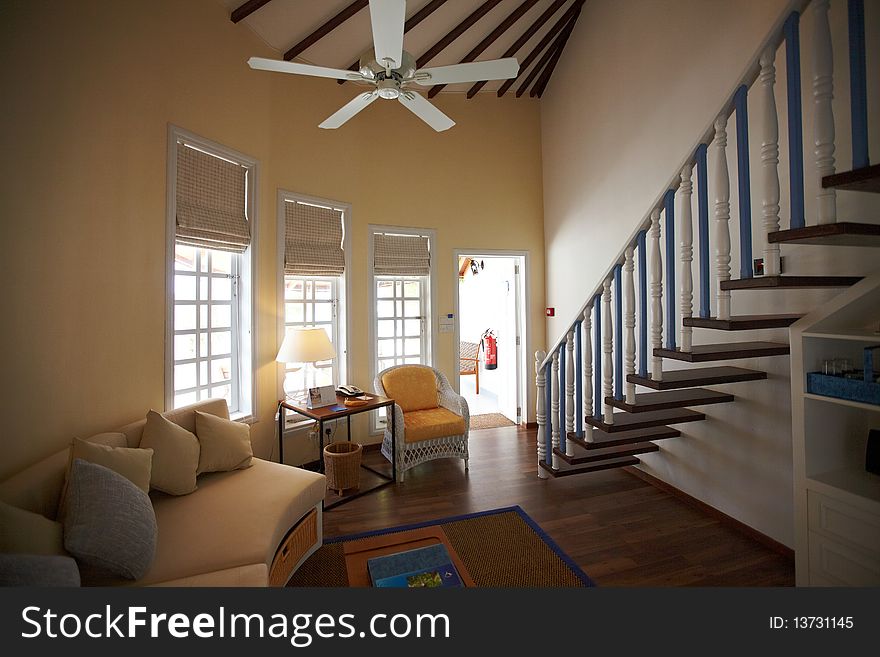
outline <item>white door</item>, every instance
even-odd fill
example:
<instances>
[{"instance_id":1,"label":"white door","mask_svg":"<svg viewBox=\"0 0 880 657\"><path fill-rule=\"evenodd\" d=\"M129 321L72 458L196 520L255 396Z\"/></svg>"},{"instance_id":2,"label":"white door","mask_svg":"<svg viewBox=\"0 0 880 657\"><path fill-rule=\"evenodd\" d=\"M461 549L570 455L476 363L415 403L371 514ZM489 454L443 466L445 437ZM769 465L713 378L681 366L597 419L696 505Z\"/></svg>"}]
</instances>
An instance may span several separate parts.
<instances>
[{"instance_id":1,"label":"white door","mask_svg":"<svg viewBox=\"0 0 880 657\"><path fill-rule=\"evenodd\" d=\"M511 421L517 422L517 391L518 387L517 356L518 319L517 312L517 286L516 273L517 267L513 258L499 258L493 264L503 268L504 274L496 293L498 301L498 328L497 333L498 343L499 399L500 412Z\"/></svg>"}]
</instances>

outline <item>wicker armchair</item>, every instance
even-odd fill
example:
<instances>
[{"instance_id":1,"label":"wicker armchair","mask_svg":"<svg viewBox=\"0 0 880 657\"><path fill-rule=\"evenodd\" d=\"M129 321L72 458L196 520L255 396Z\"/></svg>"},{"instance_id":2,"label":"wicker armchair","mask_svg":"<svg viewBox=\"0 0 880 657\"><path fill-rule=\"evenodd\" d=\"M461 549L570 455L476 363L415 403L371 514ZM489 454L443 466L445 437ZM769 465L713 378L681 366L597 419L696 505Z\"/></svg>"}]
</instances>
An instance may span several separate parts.
<instances>
[{"instance_id":1,"label":"wicker armchair","mask_svg":"<svg viewBox=\"0 0 880 657\"><path fill-rule=\"evenodd\" d=\"M430 367L419 365L399 365L384 370L377 375L374 381L374 389L377 394L394 398L397 481L403 483L406 471L422 463L439 458L463 458L466 471L468 466L469 411L467 401L453 390L445 375ZM390 423L387 422L381 452L388 460L392 460Z\"/></svg>"}]
</instances>

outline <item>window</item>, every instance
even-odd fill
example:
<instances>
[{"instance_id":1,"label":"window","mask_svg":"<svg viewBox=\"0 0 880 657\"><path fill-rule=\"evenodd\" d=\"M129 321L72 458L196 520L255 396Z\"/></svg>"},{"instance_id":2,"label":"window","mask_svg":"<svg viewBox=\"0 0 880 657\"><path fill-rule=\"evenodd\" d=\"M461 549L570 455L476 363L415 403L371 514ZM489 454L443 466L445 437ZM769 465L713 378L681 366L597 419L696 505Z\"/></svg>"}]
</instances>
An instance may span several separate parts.
<instances>
[{"instance_id":1,"label":"window","mask_svg":"<svg viewBox=\"0 0 880 657\"><path fill-rule=\"evenodd\" d=\"M279 346L285 331L295 328L323 327L338 353L333 360L314 363L286 363L280 369L280 394L303 399L308 388L346 383L346 278L348 251L346 247L349 206L343 203L308 197L279 190L278 224L279 228L279 258L283 274L281 300L283 307L282 324L279 328L278 342ZM291 416L290 421L301 419Z\"/></svg>"},{"instance_id":2,"label":"window","mask_svg":"<svg viewBox=\"0 0 880 657\"><path fill-rule=\"evenodd\" d=\"M431 290L433 230L370 226L370 241L372 268L371 332L372 336L372 376L391 366L403 364L432 364L433 338L431 327ZM378 430L384 426L384 408L375 414L373 429Z\"/></svg>"},{"instance_id":3,"label":"window","mask_svg":"<svg viewBox=\"0 0 880 657\"><path fill-rule=\"evenodd\" d=\"M169 288L168 333L166 348L166 408L172 409L209 398L225 398L232 417L243 418L251 415L254 407L252 360L253 346L252 279L254 198L256 163L251 159L176 128L171 128L169 142Z\"/></svg>"}]
</instances>

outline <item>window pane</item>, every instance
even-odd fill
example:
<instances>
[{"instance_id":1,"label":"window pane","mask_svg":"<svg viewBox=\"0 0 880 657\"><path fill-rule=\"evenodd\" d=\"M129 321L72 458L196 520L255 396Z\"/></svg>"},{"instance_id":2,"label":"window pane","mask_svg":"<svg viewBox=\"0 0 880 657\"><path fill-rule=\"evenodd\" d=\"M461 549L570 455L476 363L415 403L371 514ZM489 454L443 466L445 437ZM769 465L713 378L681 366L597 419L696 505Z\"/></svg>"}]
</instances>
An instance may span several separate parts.
<instances>
[{"instance_id":1,"label":"window pane","mask_svg":"<svg viewBox=\"0 0 880 657\"><path fill-rule=\"evenodd\" d=\"M305 308L303 303L285 303L285 323L299 322L300 323L305 321Z\"/></svg>"},{"instance_id":2,"label":"window pane","mask_svg":"<svg viewBox=\"0 0 880 657\"><path fill-rule=\"evenodd\" d=\"M391 298L393 295L393 281L379 280L377 283L377 298Z\"/></svg>"},{"instance_id":3,"label":"window pane","mask_svg":"<svg viewBox=\"0 0 880 657\"><path fill-rule=\"evenodd\" d=\"M420 290L421 286L419 281L404 281L404 297L418 298L420 295Z\"/></svg>"},{"instance_id":4,"label":"window pane","mask_svg":"<svg viewBox=\"0 0 880 657\"><path fill-rule=\"evenodd\" d=\"M395 316L398 317L402 317L403 315L403 302L401 301L395 301Z\"/></svg>"},{"instance_id":5,"label":"window pane","mask_svg":"<svg viewBox=\"0 0 880 657\"><path fill-rule=\"evenodd\" d=\"M211 322L213 328L227 328L231 327L231 306L227 305L212 305L211 312Z\"/></svg>"},{"instance_id":6,"label":"window pane","mask_svg":"<svg viewBox=\"0 0 880 657\"><path fill-rule=\"evenodd\" d=\"M174 395L174 407L177 408L187 405L192 404L199 400L196 392L191 392L178 395Z\"/></svg>"},{"instance_id":7,"label":"window pane","mask_svg":"<svg viewBox=\"0 0 880 657\"><path fill-rule=\"evenodd\" d=\"M394 301L383 301L379 300L381 301L377 301L377 316L381 318L388 318L394 316Z\"/></svg>"},{"instance_id":8,"label":"window pane","mask_svg":"<svg viewBox=\"0 0 880 657\"><path fill-rule=\"evenodd\" d=\"M315 299L320 300L332 300L332 283L329 281L315 281Z\"/></svg>"},{"instance_id":9,"label":"window pane","mask_svg":"<svg viewBox=\"0 0 880 657\"><path fill-rule=\"evenodd\" d=\"M395 296L397 297L401 297L402 295L402 282L400 281L396 281L395 284Z\"/></svg>"},{"instance_id":10,"label":"window pane","mask_svg":"<svg viewBox=\"0 0 880 657\"><path fill-rule=\"evenodd\" d=\"M212 355L222 355L231 353L232 340L231 331L223 331L219 332L211 332L211 351Z\"/></svg>"},{"instance_id":11,"label":"window pane","mask_svg":"<svg viewBox=\"0 0 880 657\"><path fill-rule=\"evenodd\" d=\"M201 386L207 385L208 381L208 360L203 360L199 362L199 381Z\"/></svg>"},{"instance_id":12,"label":"window pane","mask_svg":"<svg viewBox=\"0 0 880 657\"><path fill-rule=\"evenodd\" d=\"M227 278L212 278L211 284L212 286L212 300L231 300L231 279Z\"/></svg>"},{"instance_id":13,"label":"window pane","mask_svg":"<svg viewBox=\"0 0 880 657\"><path fill-rule=\"evenodd\" d=\"M404 359L404 363L407 364L421 364L421 361L422 362L420 357L409 357Z\"/></svg>"},{"instance_id":14,"label":"window pane","mask_svg":"<svg viewBox=\"0 0 880 657\"><path fill-rule=\"evenodd\" d=\"M199 270L202 272L207 272L208 266L207 262L208 258L207 250L203 249L198 249L198 254Z\"/></svg>"},{"instance_id":15,"label":"window pane","mask_svg":"<svg viewBox=\"0 0 880 657\"><path fill-rule=\"evenodd\" d=\"M196 334L190 334L188 335L178 335L174 336L174 360L180 360L191 359L196 358Z\"/></svg>"},{"instance_id":16,"label":"window pane","mask_svg":"<svg viewBox=\"0 0 880 657\"><path fill-rule=\"evenodd\" d=\"M404 321L405 332L404 335L408 337L417 337L421 335L421 320L417 319L408 319Z\"/></svg>"},{"instance_id":17,"label":"window pane","mask_svg":"<svg viewBox=\"0 0 880 657\"><path fill-rule=\"evenodd\" d=\"M196 296L196 279L194 276L176 275L174 282L174 296L175 300L195 300Z\"/></svg>"},{"instance_id":18,"label":"window pane","mask_svg":"<svg viewBox=\"0 0 880 657\"><path fill-rule=\"evenodd\" d=\"M193 362L189 364L179 365L175 365L174 370L174 386L175 390L179 390L196 387L196 366Z\"/></svg>"},{"instance_id":19,"label":"window pane","mask_svg":"<svg viewBox=\"0 0 880 657\"><path fill-rule=\"evenodd\" d=\"M315 387L323 386L327 386L332 385L333 381L331 368L320 368L315 370Z\"/></svg>"},{"instance_id":20,"label":"window pane","mask_svg":"<svg viewBox=\"0 0 880 657\"><path fill-rule=\"evenodd\" d=\"M200 350L199 353L200 357L204 357L207 355L208 347L208 333L199 333L199 346Z\"/></svg>"},{"instance_id":21,"label":"window pane","mask_svg":"<svg viewBox=\"0 0 880 657\"><path fill-rule=\"evenodd\" d=\"M180 271L195 271L196 265L195 261L196 257L196 250L194 247L182 245L175 245L175 270Z\"/></svg>"},{"instance_id":22,"label":"window pane","mask_svg":"<svg viewBox=\"0 0 880 657\"><path fill-rule=\"evenodd\" d=\"M304 369L300 369L295 372L287 372L284 380L283 389L292 396L297 396L305 390L304 373Z\"/></svg>"},{"instance_id":23,"label":"window pane","mask_svg":"<svg viewBox=\"0 0 880 657\"><path fill-rule=\"evenodd\" d=\"M421 313L420 302L415 300L411 301L404 301L404 317L419 317Z\"/></svg>"},{"instance_id":24,"label":"window pane","mask_svg":"<svg viewBox=\"0 0 880 657\"><path fill-rule=\"evenodd\" d=\"M380 372L394 365L394 359L379 359L379 370Z\"/></svg>"},{"instance_id":25,"label":"window pane","mask_svg":"<svg viewBox=\"0 0 880 657\"><path fill-rule=\"evenodd\" d=\"M314 309L315 315L313 321L318 322L332 322L332 305L329 303L314 303Z\"/></svg>"},{"instance_id":26,"label":"window pane","mask_svg":"<svg viewBox=\"0 0 880 657\"><path fill-rule=\"evenodd\" d=\"M191 330L196 328L196 310L195 305L176 305L174 309L174 330Z\"/></svg>"},{"instance_id":27,"label":"window pane","mask_svg":"<svg viewBox=\"0 0 880 657\"><path fill-rule=\"evenodd\" d=\"M378 337L394 337L394 320L378 320Z\"/></svg>"},{"instance_id":28,"label":"window pane","mask_svg":"<svg viewBox=\"0 0 880 657\"><path fill-rule=\"evenodd\" d=\"M393 356L395 355L394 346L394 340L378 340L377 346L378 348L378 355L380 358Z\"/></svg>"},{"instance_id":29,"label":"window pane","mask_svg":"<svg viewBox=\"0 0 880 657\"><path fill-rule=\"evenodd\" d=\"M231 360L230 358L211 360L211 382L214 383L232 380L231 379L232 374L231 369Z\"/></svg>"},{"instance_id":30,"label":"window pane","mask_svg":"<svg viewBox=\"0 0 880 657\"><path fill-rule=\"evenodd\" d=\"M310 324L313 320L313 310L314 304L307 302L305 305L305 322Z\"/></svg>"},{"instance_id":31,"label":"window pane","mask_svg":"<svg viewBox=\"0 0 880 657\"><path fill-rule=\"evenodd\" d=\"M203 276L199 278L199 300L209 300L208 283L208 278Z\"/></svg>"},{"instance_id":32,"label":"window pane","mask_svg":"<svg viewBox=\"0 0 880 657\"><path fill-rule=\"evenodd\" d=\"M217 251L213 251L211 255L211 271L214 273L230 274L232 265L232 254L229 252Z\"/></svg>"},{"instance_id":33,"label":"window pane","mask_svg":"<svg viewBox=\"0 0 880 657\"><path fill-rule=\"evenodd\" d=\"M208 328L208 306L205 304L201 304L199 308L199 328L204 329Z\"/></svg>"},{"instance_id":34,"label":"window pane","mask_svg":"<svg viewBox=\"0 0 880 657\"><path fill-rule=\"evenodd\" d=\"M305 295L306 299L313 299L313 282L309 280L305 280Z\"/></svg>"},{"instance_id":35,"label":"window pane","mask_svg":"<svg viewBox=\"0 0 880 657\"><path fill-rule=\"evenodd\" d=\"M405 349L404 354L408 356L420 356L421 352L421 340L418 338L409 338L405 340Z\"/></svg>"},{"instance_id":36,"label":"window pane","mask_svg":"<svg viewBox=\"0 0 880 657\"><path fill-rule=\"evenodd\" d=\"M229 405L231 394L231 385L223 385L225 386L212 387L210 395L213 398L222 398L226 400ZM233 410L231 406L230 404L230 410Z\"/></svg>"},{"instance_id":37,"label":"window pane","mask_svg":"<svg viewBox=\"0 0 880 657\"><path fill-rule=\"evenodd\" d=\"M303 299L303 291L304 285L302 279L294 279L288 276L285 280L285 299Z\"/></svg>"}]
</instances>

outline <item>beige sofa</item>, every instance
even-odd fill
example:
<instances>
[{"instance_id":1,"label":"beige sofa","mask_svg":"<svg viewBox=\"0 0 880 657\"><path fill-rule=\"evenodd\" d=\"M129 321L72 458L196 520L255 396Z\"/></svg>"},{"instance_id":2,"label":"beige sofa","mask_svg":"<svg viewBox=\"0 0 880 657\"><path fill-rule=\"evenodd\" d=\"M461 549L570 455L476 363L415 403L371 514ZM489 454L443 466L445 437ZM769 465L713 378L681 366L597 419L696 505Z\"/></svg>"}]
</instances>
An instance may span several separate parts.
<instances>
[{"instance_id":1,"label":"beige sofa","mask_svg":"<svg viewBox=\"0 0 880 657\"><path fill-rule=\"evenodd\" d=\"M155 559L148 573L138 581L99 582L105 584L184 586L252 586L283 585L294 571L322 543L322 503L326 488L324 475L255 458L252 466L246 469L199 475L197 491L187 495L173 496L155 491L151 492L158 528L158 540ZM55 519L69 457L69 448L53 454L0 483L0 499L9 504ZM225 400L207 400L163 414L170 420L190 431L195 431L195 410L228 418ZM116 430L125 434L128 446L139 447L145 420L140 420Z\"/></svg>"}]
</instances>

